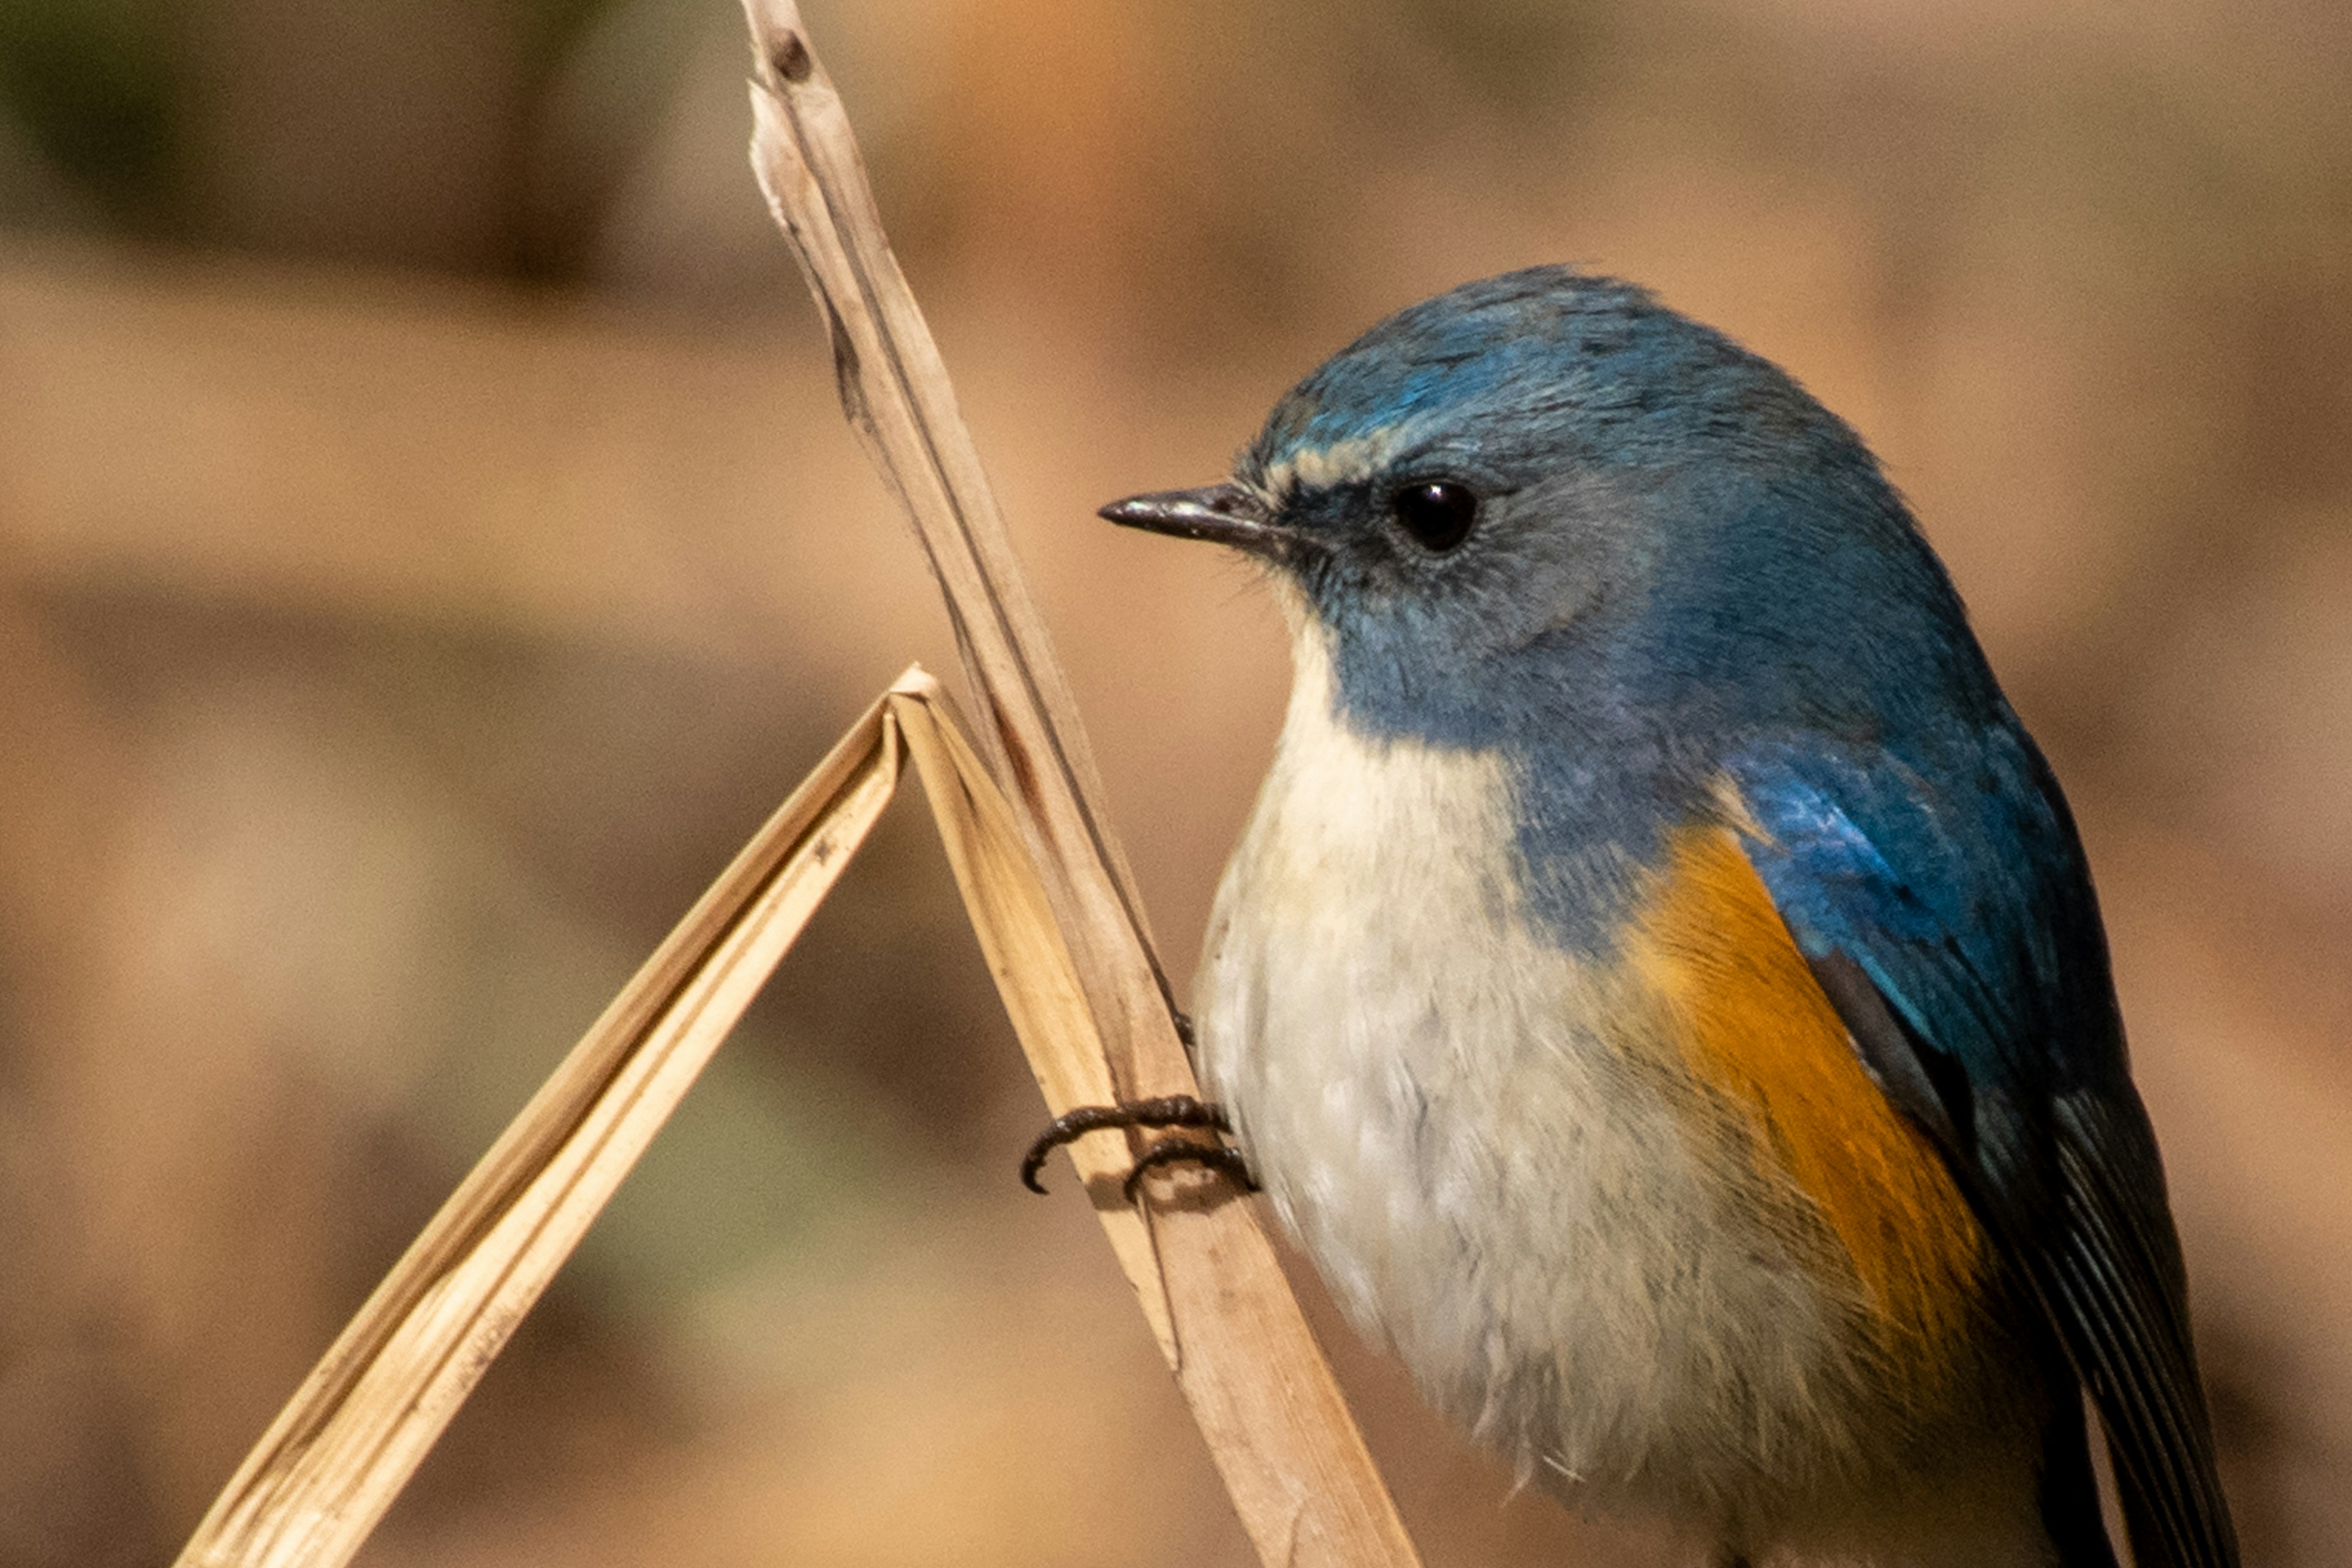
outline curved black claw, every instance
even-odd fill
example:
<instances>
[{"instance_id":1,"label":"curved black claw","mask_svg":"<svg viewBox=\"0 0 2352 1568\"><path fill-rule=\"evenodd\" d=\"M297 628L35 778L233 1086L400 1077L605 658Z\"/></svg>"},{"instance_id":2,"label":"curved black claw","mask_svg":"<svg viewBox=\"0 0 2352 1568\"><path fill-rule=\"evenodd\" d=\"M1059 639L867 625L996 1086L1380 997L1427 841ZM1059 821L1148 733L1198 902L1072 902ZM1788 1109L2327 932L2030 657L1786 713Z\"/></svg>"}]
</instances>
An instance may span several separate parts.
<instances>
[{"instance_id":1,"label":"curved black claw","mask_svg":"<svg viewBox=\"0 0 2352 1568\"><path fill-rule=\"evenodd\" d=\"M1140 1181L1149 1170L1179 1162L1189 1162L1223 1175L1244 1193L1260 1190L1240 1151L1230 1146L1203 1144L1183 1137L1169 1137L1156 1142L1140 1154L1122 1184L1124 1194L1130 1205L1137 1200Z\"/></svg>"},{"instance_id":2,"label":"curved black claw","mask_svg":"<svg viewBox=\"0 0 2352 1568\"><path fill-rule=\"evenodd\" d=\"M1038 1178L1041 1169L1054 1149L1097 1130L1131 1128L1203 1128L1224 1133L1232 1131L1222 1108L1190 1096L1180 1095L1101 1106L1079 1107L1056 1118L1033 1143L1021 1163L1020 1178L1026 1188L1042 1195L1046 1192Z\"/></svg>"}]
</instances>

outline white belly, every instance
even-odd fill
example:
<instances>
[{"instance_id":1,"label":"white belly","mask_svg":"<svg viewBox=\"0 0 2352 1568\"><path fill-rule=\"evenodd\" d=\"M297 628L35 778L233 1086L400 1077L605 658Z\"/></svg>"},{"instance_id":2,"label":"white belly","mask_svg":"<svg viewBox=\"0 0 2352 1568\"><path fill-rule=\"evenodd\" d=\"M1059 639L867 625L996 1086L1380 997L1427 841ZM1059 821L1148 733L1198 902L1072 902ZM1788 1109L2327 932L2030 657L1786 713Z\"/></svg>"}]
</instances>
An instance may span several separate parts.
<instances>
[{"instance_id":1,"label":"white belly","mask_svg":"<svg viewBox=\"0 0 2352 1568\"><path fill-rule=\"evenodd\" d=\"M1616 982L1544 940L1524 917L1517 889L1507 776L1496 757L1366 740L1332 718L1326 673L1309 634L1278 756L1220 890L1196 990L1201 1068L1274 1205L1356 1324L1391 1342L1434 1403L1533 1472L1581 1485L1594 1502L1731 1521L1767 1490L1831 1491L1870 1465L1873 1442L1832 1310L1768 1233L1744 1223L1685 1135L1654 1049L1628 1037Z\"/></svg>"}]
</instances>

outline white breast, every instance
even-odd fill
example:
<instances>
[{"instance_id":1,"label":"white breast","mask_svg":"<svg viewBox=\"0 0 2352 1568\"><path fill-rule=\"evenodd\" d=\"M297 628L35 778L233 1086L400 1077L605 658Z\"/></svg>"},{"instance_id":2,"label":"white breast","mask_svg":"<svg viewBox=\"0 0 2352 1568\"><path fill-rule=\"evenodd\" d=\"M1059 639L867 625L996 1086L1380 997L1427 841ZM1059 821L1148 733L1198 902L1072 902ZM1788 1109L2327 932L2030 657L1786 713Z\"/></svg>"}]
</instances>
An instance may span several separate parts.
<instances>
[{"instance_id":1,"label":"white breast","mask_svg":"<svg viewBox=\"0 0 2352 1568\"><path fill-rule=\"evenodd\" d=\"M1851 1426L1822 1372L1840 1358L1826 1307L1768 1236L1739 1229L1659 1083L1655 1051L1627 1038L1624 1018L1641 1016L1607 975L1537 935L1517 893L1509 778L1497 757L1365 737L1333 716L1328 658L1311 622L1301 631L1294 696L1273 769L1221 887L1200 979L1197 1015L1202 1073L1278 1211L1355 1322L1391 1342L1434 1402L1519 1460L1591 1485L1597 1500L1687 1510L1744 1508L1759 1464L1828 1468L1873 1436Z\"/></svg>"}]
</instances>

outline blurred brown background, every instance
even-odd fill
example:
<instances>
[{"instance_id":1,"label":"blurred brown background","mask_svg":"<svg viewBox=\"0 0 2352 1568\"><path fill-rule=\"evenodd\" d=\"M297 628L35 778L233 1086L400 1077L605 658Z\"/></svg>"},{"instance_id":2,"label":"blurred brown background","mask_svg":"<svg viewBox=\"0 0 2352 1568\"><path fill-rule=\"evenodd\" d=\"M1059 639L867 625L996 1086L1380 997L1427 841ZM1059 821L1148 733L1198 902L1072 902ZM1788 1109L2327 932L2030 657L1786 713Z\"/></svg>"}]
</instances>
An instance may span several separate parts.
<instances>
[{"instance_id":1,"label":"blurred brown background","mask_svg":"<svg viewBox=\"0 0 2352 1568\"><path fill-rule=\"evenodd\" d=\"M919 559L837 420L820 338L746 172L741 23L725 0L0 0L0 1565L163 1562L309 1363L530 1086L827 741L909 658L952 663ZM2072 788L2103 884L2142 1082L2167 1145L2235 1501L2254 1563L2352 1563L2352 11L2326 0L807 0L1077 685L1179 980L1269 742L1286 678L1270 610L1238 567L1091 520L1109 496L1215 476L1285 384L1380 313L1473 275L1555 258L1629 274L1785 363L1873 438L1958 575L1995 661ZM1019 1195L1010 1163L1040 1115L918 806L904 805L369 1548L373 1564L1243 1564L1240 1533L1082 1205ZM1428 1422L1382 1361L1328 1332L1432 1565L1656 1562L1646 1536L1570 1521Z\"/></svg>"}]
</instances>

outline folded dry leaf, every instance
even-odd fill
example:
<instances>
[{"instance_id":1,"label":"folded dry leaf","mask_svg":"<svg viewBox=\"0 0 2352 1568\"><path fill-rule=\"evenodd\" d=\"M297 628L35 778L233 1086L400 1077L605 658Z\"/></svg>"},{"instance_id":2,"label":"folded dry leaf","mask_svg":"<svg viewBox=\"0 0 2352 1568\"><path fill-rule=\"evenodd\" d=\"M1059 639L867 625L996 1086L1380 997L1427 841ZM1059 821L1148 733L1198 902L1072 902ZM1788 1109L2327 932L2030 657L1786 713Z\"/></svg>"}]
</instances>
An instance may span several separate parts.
<instances>
[{"instance_id":1,"label":"folded dry leaf","mask_svg":"<svg viewBox=\"0 0 2352 1568\"><path fill-rule=\"evenodd\" d=\"M975 931L1052 1113L1104 1100L1111 1087L1096 1026L1034 859L1008 804L938 683L912 668L856 723L754 837L574 1047L391 1271L257 1445L177 1560L186 1568L339 1568L350 1560L845 868L898 785L907 758L916 763ZM1077 1142L1070 1153L1090 1193L1113 1194L1098 1210L1130 1273L1157 1281L1151 1238L1139 1213L1118 1198L1129 1163L1124 1143L1102 1134ZM1168 1306L1154 1291L1143 1299L1163 1348L1175 1352Z\"/></svg>"},{"instance_id":2,"label":"folded dry leaf","mask_svg":"<svg viewBox=\"0 0 2352 1568\"><path fill-rule=\"evenodd\" d=\"M988 720L974 740L930 678L912 669L849 732L716 882L534 1097L383 1282L253 1450L179 1557L182 1564L335 1568L348 1562L837 879L896 787L905 755L915 757L974 926L1050 1110L1195 1089L1133 884L1107 819L1082 729L1018 571L934 345L885 241L847 121L788 0L747 0L762 74L753 89L755 167L827 318L846 412L914 521L948 598L967 669ZM1413 1565L1417 1559L1251 1208L1227 1201L1136 1209L1120 1195L1130 1152L1116 1135L1093 1134L1070 1154L1259 1552L1268 1563Z\"/></svg>"},{"instance_id":3,"label":"folded dry leaf","mask_svg":"<svg viewBox=\"0 0 2352 1568\"><path fill-rule=\"evenodd\" d=\"M354 1553L830 890L895 791L904 757L887 698L869 710L751 840L617 996L438 1212L320 1362L236 1473L176 1561L184 1568L338 1568Z\"/></svg>"}]
</instances>

